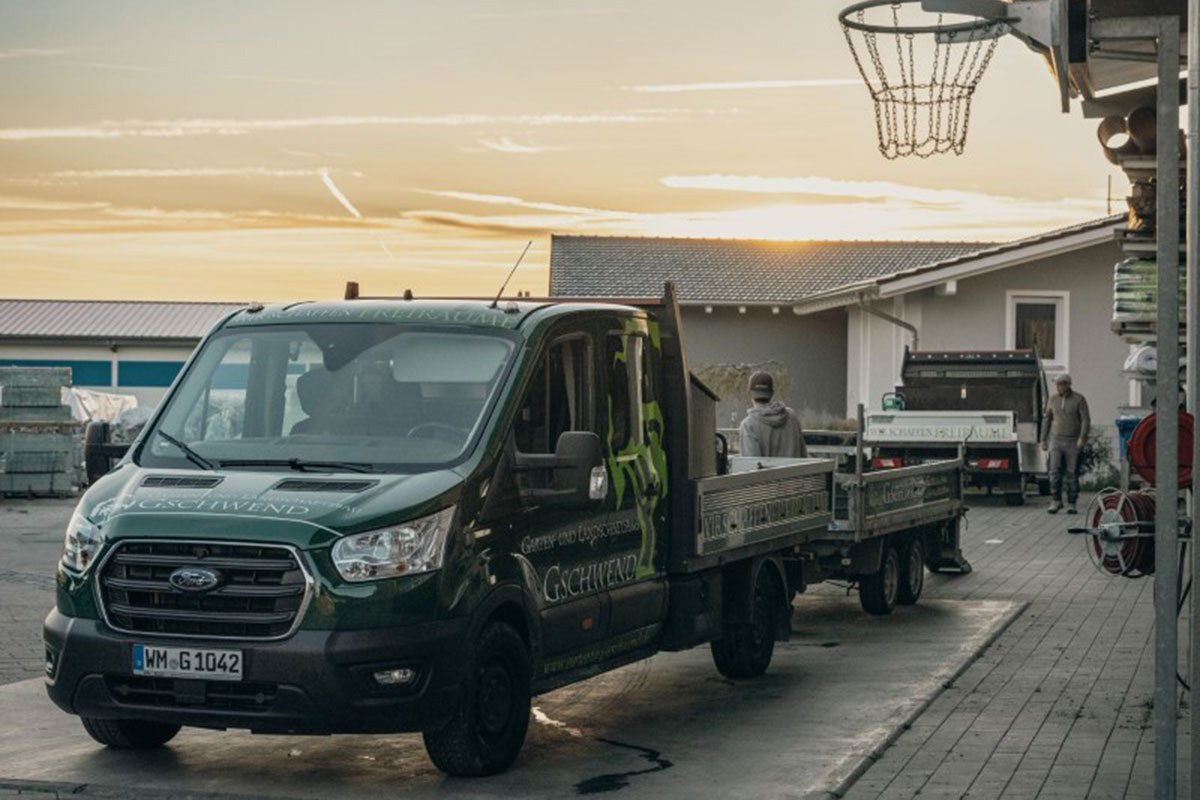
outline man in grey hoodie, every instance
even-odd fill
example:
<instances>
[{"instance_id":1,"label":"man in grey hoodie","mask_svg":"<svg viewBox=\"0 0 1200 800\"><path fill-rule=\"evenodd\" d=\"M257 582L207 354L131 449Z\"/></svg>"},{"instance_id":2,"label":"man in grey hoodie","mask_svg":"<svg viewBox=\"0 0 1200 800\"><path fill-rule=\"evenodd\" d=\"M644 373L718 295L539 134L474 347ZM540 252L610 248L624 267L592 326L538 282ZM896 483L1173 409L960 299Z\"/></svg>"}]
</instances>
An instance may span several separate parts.
<instances>
[{"instance_id":1,"label":"man in grey hoodie","mask_svg":"<svg viewBox=\"0 0 1200 800\"><path fill-rule=\"evenodd\" d=\"M779 402L772 402L774 391L773 377L765 372L756 372L750 379L749 392L753 405L739 427L739 450L741 456L806 458L808 454L799 418L793 410Z\"/></svg>"}]
</instances>

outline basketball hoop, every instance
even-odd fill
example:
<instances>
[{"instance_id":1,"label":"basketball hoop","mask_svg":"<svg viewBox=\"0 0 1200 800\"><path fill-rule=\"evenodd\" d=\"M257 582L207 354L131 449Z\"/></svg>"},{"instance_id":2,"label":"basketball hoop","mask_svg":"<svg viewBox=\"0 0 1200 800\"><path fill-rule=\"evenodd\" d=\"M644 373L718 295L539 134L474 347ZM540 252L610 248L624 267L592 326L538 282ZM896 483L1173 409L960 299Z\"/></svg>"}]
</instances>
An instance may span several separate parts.
<instances>
[{"instance_id":1,"label":"basketball hoop","mask_svg":"<svg viewBox=\"0 0 1200 800\"><path fill-rule=\"evenodd\" d=\"M1000 37L1009 31L1007 17L989 18L981 17L961 22L946 22L943 13L930 14L934 24L913 25L902 19L901 10L922 0L865 0L846 7L838 16L854 60L873 100L880 152L888 160L915 155L924 158L940 153L963 154L969 122L972 96L992 57ZM867 12L887 8L891 13L877 13L873 22Z\"/></svg>"}]
</instances>

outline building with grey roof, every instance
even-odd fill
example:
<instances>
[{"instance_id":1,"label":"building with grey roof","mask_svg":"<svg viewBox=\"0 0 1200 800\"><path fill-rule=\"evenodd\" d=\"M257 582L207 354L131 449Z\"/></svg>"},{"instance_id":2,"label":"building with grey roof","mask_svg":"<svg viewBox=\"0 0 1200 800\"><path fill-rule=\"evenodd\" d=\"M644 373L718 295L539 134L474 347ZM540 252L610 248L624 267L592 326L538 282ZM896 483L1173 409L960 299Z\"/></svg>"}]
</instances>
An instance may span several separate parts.
<instances>
[{"instance_id":1,"label":"building with grey roof","mask_svg":"<svg viewBox=\"0 0 1200 800\"><path fill-rule=\"evenodd\" d=\"M552 239L550 287L552 296L640 297L660 295L664 281L676 282L685 318L689 363L721 397L719 425L733 428L746 411L745 380L756 369L772 371L783 398L812 422L853 416L858 403L877 409L883 394L896 388L904 348L918 339L920 349L1009 349L1039 344L1049 374L1066 370L1088 377L1078 387L1089 397L1095 422L1112 422L1120 408L1140 402L1135 391L1111 365L1121 363L1129 347L1110 331L1113 265L1124 256L1113 238L1123 219L1107 217L1009 242L788 242L555 235Z\"/></svg>"},{"instance_id":2,"label":"building with grey roof","mask_svg":"<svg viewBox=\"0 0 1200 800\"><path fill-rule=\"evenodd\" d=\"M995 247L995 243L947 242L801 241L656 238L556 235L552 237L550 287L552 296L611 297L657 296L666 281L674 281L683 303L695 305L713 304L790 305L812 295Z\"/></svg>"},{"instance_id":3,"label":"building with grey roof","mask_svg":"<svg viewBox=\"0 0 1200 800\"><path fill-rule=\"evenodd\" d=\"M156 405L195 347L212 326L245 304L198 302L40 300L0 299L0 366L70 366L74 386L136 396L141 405Z\"/></svg>"}]
</instances>

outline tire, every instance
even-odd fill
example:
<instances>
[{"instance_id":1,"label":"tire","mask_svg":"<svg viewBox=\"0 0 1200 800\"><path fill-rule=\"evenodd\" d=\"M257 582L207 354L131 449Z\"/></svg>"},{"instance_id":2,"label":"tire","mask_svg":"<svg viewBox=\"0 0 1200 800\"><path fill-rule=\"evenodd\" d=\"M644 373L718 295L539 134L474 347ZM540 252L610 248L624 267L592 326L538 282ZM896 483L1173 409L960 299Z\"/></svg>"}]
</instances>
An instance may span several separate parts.
<instances>
[{"instance_id":1,"label":"tire","mask_svg":"<svg viewBox=\"0 0 1200 800\"><path fill-rule=\"evenodd\" d=\"M113 749L146 750L158 748L170 741L181 729L180 725L139 720L109 719L82 717L81 721L86 731L95 741Z\"/></svg>"},{"instance_id":2,"label":"tire","mask_svg":"<svg viewBox=\"0 0 1200 800\"><path fill-rule=\"evenodd\" d=\"M107 473L110 469L110 461L108 456L97 451L94 446L108 444L109 432L109 424L104 422L90 422L85 429L85 442L84 446L85 470L88 485L92 485Z\"/></svg>"},{"instance_id":3,"label":"tire","mask_svg":"<svg viewBox=\"0 0 1200 800\"><path fill-rule=\"evenodd\" d=\"M481 777L502 773L515 761L525 741L531 710L531 662L524 641L512 627L502 622L495 622L486 626L477 638L472 657L470 676L457 710L444 727L423 733L426 750L436 767L448 775L462 777Z\"/></svg>"},{"instance_id":4,"label":"tire","mask_svg":"<svg viewBox=\"0 0 1200 800\"><path fill-rule=\"evenodd\" d=\"M860 602L864 611L876 615L887 615L892 613L896 604L900 581L900 558L894 546L888 544L885 549L879 570L860 579Z\"/></svg>"},{"instance_id":5,"label":"tire","mask_svg":"<svg viewBox=\"0 0 1200 800\"><path fill-rule=\"evenodd\" d=\"M755 581L750 621L746 622L726 622L722 637L710 643L713 660L718 671L725 677L735 679L757 677L766 671L771 661L776 638L778 592L774 575L770 568L761 568Z\"/></svg>"},{"instance_id":6,"label":"tire","mask_svg":"<svg viewBox=\"0 0 1200 800\"><path fill-rule=\"evenodd\" d=\"M1004 496L1006 505L1011 506L1020 506L1024 505L1025 501L1024 493L1020 491L1015 492L1006 492Z\"/></svg>"},{"instance_id":7,"label":"tire","mask_svg":"<svg viewBox=\"0 0 1200 800\"><path fill-rule=\"evenodd\" d=\"M901 605L915 605L919 599L923 589L925 566L925 548L922 538L919 534L913 536L906 549L900 564L900 578L897 589L896 602Z\"/></svg>"}]
</instances>

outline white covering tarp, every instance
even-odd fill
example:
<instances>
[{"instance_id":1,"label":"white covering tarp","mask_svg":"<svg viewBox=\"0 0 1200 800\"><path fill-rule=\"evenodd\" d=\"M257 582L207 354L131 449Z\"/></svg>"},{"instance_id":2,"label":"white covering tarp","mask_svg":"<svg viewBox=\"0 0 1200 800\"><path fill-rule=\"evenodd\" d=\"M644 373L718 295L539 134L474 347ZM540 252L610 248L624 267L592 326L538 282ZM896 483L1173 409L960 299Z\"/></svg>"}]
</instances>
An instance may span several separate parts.
<instances>
[{"instance_id":1,"label":"white covering tarp","mask_svg":"<svg viewBox=\"0 0 1200 800\"><path fill-rule=\"evenodd\" d=\"M80 422L102 422L117 423L123 413L130 411L138 406L137 398L131 395L109 393L72 387L63 387L62 391L63 397L62 402L71 408L73 419Z\"/></svg>"}]
</instances>

